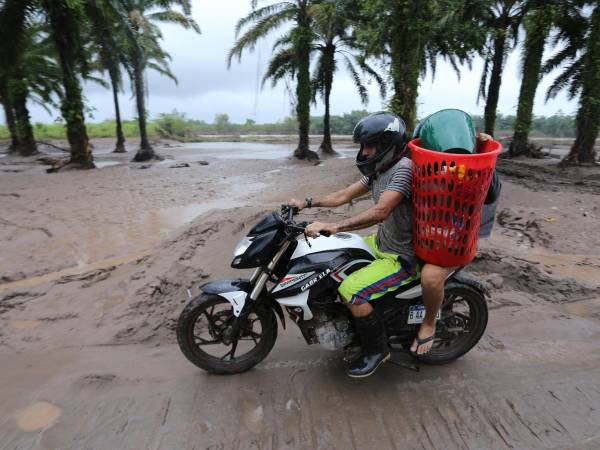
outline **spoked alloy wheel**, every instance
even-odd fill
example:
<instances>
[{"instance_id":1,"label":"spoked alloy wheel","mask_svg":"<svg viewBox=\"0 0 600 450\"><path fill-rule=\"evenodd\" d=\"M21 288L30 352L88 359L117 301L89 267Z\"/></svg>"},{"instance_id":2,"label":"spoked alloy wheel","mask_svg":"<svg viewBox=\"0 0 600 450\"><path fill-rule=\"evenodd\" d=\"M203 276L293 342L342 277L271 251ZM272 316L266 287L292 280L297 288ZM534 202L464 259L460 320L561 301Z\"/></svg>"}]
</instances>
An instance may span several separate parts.
<instances>
[{"instance_id":1,"label":"spoked alloy wheel","mask_svg":"<svg viewBox=\"0 0 600 450\"><path fill-rule=\"evenodd\" d=\"M233 324L236 319L233 313L232 305L225 299L216 295L202 294L189 302L181 314L177 326L177 337L179 346L186 357L195 365L209 372L219 374L231 374L243 372L250 369L264 359L273 347L277 333L277 321L271 308L253 307L245 318L241 320L239 333L234 332Z\"/></svg>"},{"instance_id":2,"label":"spoked alloy wheel","mask_svg":"<svg viewBox=\"0 0 600 450\"><path fill-rule=\"evenodd\" d=\"M465 287L454 287L446 290L441 309L441 317L436 326L436 337L432 349L427 353L418 357L421 362L431 364L443 364L453 361L469 351L480 339L487 325L488 317L487 305L482 293L471 288Z\"/></svg>"}]
</instances>

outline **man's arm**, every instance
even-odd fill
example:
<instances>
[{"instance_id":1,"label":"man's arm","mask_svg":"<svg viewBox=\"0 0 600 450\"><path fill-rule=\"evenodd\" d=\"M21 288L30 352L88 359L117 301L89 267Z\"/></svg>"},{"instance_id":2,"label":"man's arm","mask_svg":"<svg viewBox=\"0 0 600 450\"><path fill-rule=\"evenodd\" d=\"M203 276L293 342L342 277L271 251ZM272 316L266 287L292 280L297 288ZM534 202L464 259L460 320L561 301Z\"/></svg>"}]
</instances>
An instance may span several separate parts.
<instances>
[{"instance_id":1,"label":"man's arm","mask_svg":"<svg viewBox=\"0 0 600 450\"><path fill-rule=\"evenodd\" d=\"M326 223L314 222L306 228L306 232L309 236L316 237L320 231L325 231L334 234L341 231L349 231L367 228L384 221L391 213L396 206L402 202L405 197L403 193L389 190L385 190L381 195L377 204L371 208L356 216L336 223Z\"/></svg>"},{"instance_id":2,"label":"man's arm","mask_svg":"<svg viewBox=\"0 0 600 450\"><path fill-rule=\"evenodd\" d=\"M312 207L336 207L348 203L355 198L365 194L369 191L369 188L359 181L343 189L319 198L314 198L312 201ZM306 200L301 200L291 199L288 203L296 206L301 209L307 208Z\"/></svg>"}]
</instances>

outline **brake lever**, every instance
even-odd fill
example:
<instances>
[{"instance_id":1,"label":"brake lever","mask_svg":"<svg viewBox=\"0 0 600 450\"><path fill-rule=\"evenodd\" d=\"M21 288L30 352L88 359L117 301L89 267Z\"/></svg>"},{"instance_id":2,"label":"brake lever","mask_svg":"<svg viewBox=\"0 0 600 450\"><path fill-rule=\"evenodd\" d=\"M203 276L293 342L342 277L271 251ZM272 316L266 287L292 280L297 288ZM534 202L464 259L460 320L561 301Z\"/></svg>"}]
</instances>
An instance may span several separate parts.
<instances>
[{"instance_id":1,"label":"brake lever","mask_svg":"<svg viewBox=\"0 0 600 450\"><path fill-rule=\"evenodd\" d=\"M312 246L308 239L308 236L305 231L303 232L306 244L310 247L308 248L312 248Z\"/></svg>"}]
</instances>

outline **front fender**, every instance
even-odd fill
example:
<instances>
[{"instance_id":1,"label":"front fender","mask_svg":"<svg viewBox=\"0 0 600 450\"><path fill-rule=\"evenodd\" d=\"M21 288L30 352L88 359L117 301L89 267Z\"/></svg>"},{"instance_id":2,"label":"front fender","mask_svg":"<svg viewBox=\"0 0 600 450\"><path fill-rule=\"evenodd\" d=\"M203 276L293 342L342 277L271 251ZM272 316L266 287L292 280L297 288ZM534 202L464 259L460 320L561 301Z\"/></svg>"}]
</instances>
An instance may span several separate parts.
<instances>
[{"instance_id":1,"label":"front fender","mask_svg":"<svg viewBox=\"0 0 600 450\"><path fill-rule=\"evenodd\" d=\"M250 281L247 279L238 278L236 279L225 279L206 283L200 286L201 291L208 294L218 295L226 299L232 304L234 314L237 318L244 307L247 296L250 289ZM280 305L272 299L267 303L275 311L281 322L283 328L285 329L285 321L283 311Z\"/></svg>"},{"instance_id":2,"label":"front fender","mask_svg":"<svg viewBox=\"0 0 600 450\"><path fill-rule=\"evenodd\" d=\"M225 279L206 283L200 286L201 291L207 294L219 295L229 301L233 307L233 312L236 317L238 317L244 307L250 285L249 279L237 278L239 279Z\"/></svg>"},{"instance_id":3,"label":"front fender","mask_svg":"<svg viewBox=\"0 0 600 450\"><path fill-rule=\"evenodd\" d=\"M248 292L250 287L250 282L248 279L239 278L235 279L225 279L206 283L200 286L201 291L207 294L214 294L219 295L223 293L231 292L236 291L241 291Z\"/></svg>"}]
</instances>

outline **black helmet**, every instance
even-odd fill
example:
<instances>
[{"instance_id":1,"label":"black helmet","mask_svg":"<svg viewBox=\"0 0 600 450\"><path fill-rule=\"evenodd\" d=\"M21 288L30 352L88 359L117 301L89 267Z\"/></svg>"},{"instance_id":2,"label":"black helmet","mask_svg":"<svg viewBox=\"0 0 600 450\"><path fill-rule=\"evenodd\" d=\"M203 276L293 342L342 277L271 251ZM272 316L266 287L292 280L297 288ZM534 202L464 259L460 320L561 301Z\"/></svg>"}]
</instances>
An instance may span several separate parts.
<instances>
[{"instance_id":1,"label":"black helmet","mask_svg":"<svg viewBox=\"0 0 600 450\"><path fill-rule=\"evenodd\" d=\"M406 126L402 119L391 113L382 111L371 114L360 120L354 128L353 139L355 143L360 143L361 147L356 158L356 164L361 173L368 177L373 176L386 170L400 158L405 150L407 141L406 130ZM376 155L367 159L362 155L362 151L365 144L374 144L376 147Z\"/></svg>"}]
</instances>

